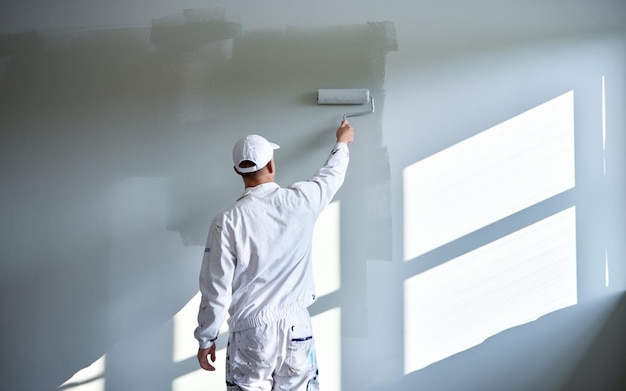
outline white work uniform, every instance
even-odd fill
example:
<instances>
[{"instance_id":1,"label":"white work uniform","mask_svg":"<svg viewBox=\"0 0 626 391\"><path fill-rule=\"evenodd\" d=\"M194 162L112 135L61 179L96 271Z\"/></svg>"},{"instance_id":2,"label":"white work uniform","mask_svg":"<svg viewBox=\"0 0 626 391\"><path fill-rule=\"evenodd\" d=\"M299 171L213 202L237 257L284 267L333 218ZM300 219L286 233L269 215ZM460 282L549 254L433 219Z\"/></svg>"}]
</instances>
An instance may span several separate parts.
<instances>
[{"instance_id":1,"label":"white work uniform","mask_svg":"<svg viewBox=\"0 0 626 391\"><path fill-rule=\"evenodd\" d=\"M262 371L271 377L275 373L291 373L295 376L303 372L315 383L317 368L310 322L306 308L316 300L311 261L311 244L315 222L320 213L330 202L343 183L349 160L348 146L344 143L336 143L326 163L311 179L283 188L272 182L245 189L244 193L233 206L218 214L211 224L200 275L200 289L202 296L195 333L201 348L209 348L218 335L219 330L227 315L230 334L227 362L227 384L235 389L271 389L274 382L283 381L279 378L259 379ZM294 364L307 367L281 372L285 358L284 349L297 348L305 347L304 358ZM258 356L249 356L255 349L260 352ZM259 365L268 367L260 372ZM245 352L246 357L239 357L240 352ZM236 372L230 365L237 364ZM255 362L255 357L264 363Z\"/></svg>"}]
</instances>

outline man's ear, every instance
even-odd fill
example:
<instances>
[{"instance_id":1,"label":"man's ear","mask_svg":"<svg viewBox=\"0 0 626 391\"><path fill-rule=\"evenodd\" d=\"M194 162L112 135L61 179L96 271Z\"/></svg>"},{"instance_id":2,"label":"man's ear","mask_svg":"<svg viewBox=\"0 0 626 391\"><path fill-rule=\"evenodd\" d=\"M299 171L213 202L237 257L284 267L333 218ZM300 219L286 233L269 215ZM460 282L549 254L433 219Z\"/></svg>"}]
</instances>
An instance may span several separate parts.
<instances>
[{"instance_id":1,"label":"man's ear","mask_svg":"<svg viewBox=\"0 0 626 391\"><path fill-rule=\"evenodd\" d=\"M273 158L267 165L269 173L274 173L275 167L274 163L275 165Z\"/></svg>"}]
</instances>

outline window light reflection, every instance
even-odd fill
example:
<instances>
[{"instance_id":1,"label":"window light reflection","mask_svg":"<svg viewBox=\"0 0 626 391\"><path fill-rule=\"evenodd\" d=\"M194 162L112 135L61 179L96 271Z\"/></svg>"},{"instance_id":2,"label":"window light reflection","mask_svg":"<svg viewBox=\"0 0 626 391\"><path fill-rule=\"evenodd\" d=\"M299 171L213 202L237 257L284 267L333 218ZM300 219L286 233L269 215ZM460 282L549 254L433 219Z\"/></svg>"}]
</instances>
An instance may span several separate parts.
<instances>
[{"instance_id":1,"label":"window light reflection","mask_svg":"<svg viewBox=\"0 0 626 391\"><path fill-rule=\"evenodd\" d=\"M574 139L573 90L405 168L403 174L404 198L404 259L407 261L571 188L575 186L574 159Z\"/></svg>"}]
</instances>

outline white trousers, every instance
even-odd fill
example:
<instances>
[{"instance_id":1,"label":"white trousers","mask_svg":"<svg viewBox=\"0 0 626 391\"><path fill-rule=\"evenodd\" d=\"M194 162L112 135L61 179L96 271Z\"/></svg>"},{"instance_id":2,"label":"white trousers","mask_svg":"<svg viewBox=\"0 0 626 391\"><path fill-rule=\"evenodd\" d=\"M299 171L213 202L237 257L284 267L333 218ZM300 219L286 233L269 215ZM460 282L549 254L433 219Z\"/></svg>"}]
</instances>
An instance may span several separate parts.
<instances>
[{"instance_id":1,"label":"white trousers","mask_svg":"<svg viewBox=\"0 0 626 391\"><path fill-rule=\"evenodd\" d=\"M226 382L228 391L281 391L285 390L302 391L318 391L318 371L310 316L306 309L289 317L274 323L229 334L226 362Z\"/></svg>"}]
</instances>

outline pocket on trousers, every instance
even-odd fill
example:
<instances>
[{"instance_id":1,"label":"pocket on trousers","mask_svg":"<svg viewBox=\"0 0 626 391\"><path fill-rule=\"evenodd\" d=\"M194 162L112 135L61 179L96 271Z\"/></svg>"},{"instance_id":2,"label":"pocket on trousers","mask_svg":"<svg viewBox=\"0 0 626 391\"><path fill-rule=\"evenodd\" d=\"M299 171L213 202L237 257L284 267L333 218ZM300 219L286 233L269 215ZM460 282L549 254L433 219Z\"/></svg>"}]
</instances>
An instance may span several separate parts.
<instances>
[{"instance_id":1,"label":"pocket on trousers","mask_svg":"<svg viewBox=\"0 0 626 391\"><path fill-rule=\"evenodd\" d=\"M315 362L314 341L313 339L311 326L306 324L302 325L294 325L290 327L288 335L286 363L293 375L300 374L304 374L310 371L314 368Z\"/></svg>"}]
</instances>

